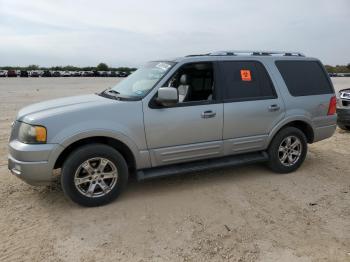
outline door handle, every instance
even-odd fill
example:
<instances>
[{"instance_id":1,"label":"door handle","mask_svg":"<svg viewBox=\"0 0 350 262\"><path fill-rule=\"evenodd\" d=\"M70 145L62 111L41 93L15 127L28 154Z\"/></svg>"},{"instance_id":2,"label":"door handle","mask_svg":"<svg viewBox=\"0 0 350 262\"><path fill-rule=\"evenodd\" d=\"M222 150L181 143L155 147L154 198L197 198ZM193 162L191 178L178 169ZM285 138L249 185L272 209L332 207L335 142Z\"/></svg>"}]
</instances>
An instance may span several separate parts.
<instances>
[{"instance_id":1,"label":"door handle","mask_svg":"<svg viewBox=\"0 0 350 262\"><path fill-rule=\"evenodd\" d=\"M271 112L278 111L280 108L280 106L276 104L272 104L274 105L270 105L268 108L269 111Z\"/></svg>"},{"instance_id":2,"label":"door handle","mask_svg":"<svg viewBox=\"0 0 350 262\"><path fill-rule=\"evenodd\" d=\"M210 110L206 111L204 111L201 115L202 118L211 118L216 116L216 113Z\"/></svg>"}]
</instances>

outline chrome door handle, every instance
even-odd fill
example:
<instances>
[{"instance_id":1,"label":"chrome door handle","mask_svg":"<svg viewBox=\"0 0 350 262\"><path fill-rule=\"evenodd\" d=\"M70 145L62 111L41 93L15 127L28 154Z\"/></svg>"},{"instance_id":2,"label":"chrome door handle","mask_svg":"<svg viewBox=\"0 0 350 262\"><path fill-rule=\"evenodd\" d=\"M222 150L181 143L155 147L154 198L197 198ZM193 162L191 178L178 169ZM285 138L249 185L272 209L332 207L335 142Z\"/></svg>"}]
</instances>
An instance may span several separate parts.
<instances>
[{"instance_id":1,"label":"chrome door handle","mask_svg":"<svg viewBox=\"0 0 350 262\"><path fill-rule=\"evenodd\" d=\"M271 112L278 111L280 108L281 107L276 104L272 104L274 105L270 105L268 108L269 111Z\"/></svg>"},{"instance_id":2,"label":"chrome door handle","mask_svg":"<svg viewBox=\"0 0 350 262\"><path fill-rule=\"evenodd\" d=\"M210 110L206 111L204 111L201 115L202 118L211 118L216 116L216 113Z\"/></svg>"}]
</instances>

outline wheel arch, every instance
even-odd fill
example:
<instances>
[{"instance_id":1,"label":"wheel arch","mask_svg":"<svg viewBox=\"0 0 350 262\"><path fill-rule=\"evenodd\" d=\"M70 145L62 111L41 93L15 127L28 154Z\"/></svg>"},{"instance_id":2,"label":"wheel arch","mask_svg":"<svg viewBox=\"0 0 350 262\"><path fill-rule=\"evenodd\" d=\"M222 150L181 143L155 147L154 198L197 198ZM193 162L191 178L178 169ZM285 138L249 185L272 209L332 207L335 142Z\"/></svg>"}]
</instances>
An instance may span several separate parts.
<instances>
[{"instance_id":1,"label":"wheel arch","mask_svg":"<svg viewBox=\"0 0 350 262\"><path fill-rule=\"evenodd\" d=\"M279 131L286 127L293 127L297 128L302 131L305 135L307 139L307 142L310 144L314 142L315 134L314 128L313 128L311 123L308 119L304 118L301 118L297 119L290 119L286 121L285 121L273 129L269 136L268 144L269 146L271 142L276 135Z\"/></svg>"},{"instance_id":2,"label":"wheel arch","mask_svg":"<svg viewBox=\"0 0 350 262\"><path fill-rule=\"evenodd\" d=\"M98 132L88 132L80 133L74 136L70 137L66 139L61 143L62 147L62 150L56 154L56 158L54 164L54 168L60 168L66 159L72 151L81 146L88 144L95 143L99 143L103 144L108 145L119 151L123 156L128 164L129 168L135 169L140 164L139 161L145 162L144 158L140 160L140 152L138 148L134 142L126 136L122 134L118 134L107 132L103 132L102 133L100 129ZM146 163L140 163L143 165Z\"/></svg>"},{"instance_id":3,"label":"wheel arch","mask_svg":"<svg viewBox=\"0 0 350 262\"><path fill-rule=\"evenodd\" d=\"M62 150L58 156L56 160L54 165L54 169L61 168L64 162L71 153L76 149L84 145L94 143L98 143L107 145L112 147L118 151L122 155L126 161L130 169L135 170L137 165L135 156L132 150L128 146L127 144L119 140L112 137L104 136L90 136L92 137L87 137L79 139L71 143Z\"/></svg>"}]
</instances>

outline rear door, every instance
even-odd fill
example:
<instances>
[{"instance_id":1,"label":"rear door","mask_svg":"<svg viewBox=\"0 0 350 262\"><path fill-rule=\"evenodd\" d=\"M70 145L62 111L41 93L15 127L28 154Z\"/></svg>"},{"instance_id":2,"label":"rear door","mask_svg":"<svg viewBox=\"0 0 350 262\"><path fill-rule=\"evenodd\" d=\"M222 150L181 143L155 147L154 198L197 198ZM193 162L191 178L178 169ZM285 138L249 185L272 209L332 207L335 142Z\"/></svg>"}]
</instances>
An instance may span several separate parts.
<instances>
[{"instance_id":1,"label":"rear door","mask_svg":"<svg viewBox=\"0 0 350 262\"><path fill-rule=\"evenodd\" d=\"M223 61L219 63L218 85L221 91L224 105L224 124L223 133L224 149L225 155L261 150L265 147L269 132L283 118L285 109L283 101L277 94L271 79L265 67L261 62L253 61Z\"/></svg>"}]
</instances>

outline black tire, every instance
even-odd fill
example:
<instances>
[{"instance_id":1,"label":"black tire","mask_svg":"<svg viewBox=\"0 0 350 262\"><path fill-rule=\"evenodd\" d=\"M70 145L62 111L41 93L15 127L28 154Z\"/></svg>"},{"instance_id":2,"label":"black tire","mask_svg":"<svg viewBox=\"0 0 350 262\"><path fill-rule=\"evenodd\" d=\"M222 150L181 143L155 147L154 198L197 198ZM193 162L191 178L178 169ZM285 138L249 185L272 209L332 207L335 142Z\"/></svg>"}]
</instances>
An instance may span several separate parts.
<instances>
[{"instance_id":1,"label":"black tire","mask_svg":"<svg viewBox=\"0 0 350 262\"><path fill-rule=\"evenodd\" d=\"M350 131L350 125L339 124L338 122L338 127L343 130L348 131Z\"/></svg>"},{"instance_id":2,"label":"black tire","mask_svg":"<svg viewBox=\"0 0 350 262\"><path fill-rule=\"evenodd\" d=\"M304 161L307 153L307 140L305 135L300 129L293 127L285 127L276 134L271 143L268 150L269 160L268 165L274 172L281 173L289 173L294 171L298 169ZM301 146L297 149L301 148L299 158L295 159L295 163L291 162L289 166L285 165L290 163L283 164L280 158L280 154L282 153L282 159L284 153L279 150L281 143L285 141L289 137L293 137L299 139ZM287 158L287 162L289 161Z\"/></svg>"},{"instance_id":3,"label":"black tire","mask_svg":"<svg viewBox=\"0 0 350 262\"><path fill-rule=\"evenodd\" d=\"M117 198L124 188L126 187L128 179L128 167L126 162L122 155L118 151L111 147L103 144L92 144L90 145L86 145L78 148L71 153L63 164L61 176L61 182L64 194L74 202L80 205L90 207L103 205L108 203ZM80 166L88 160L94 159L98 159L100 158L106 159L109 161L107 165L113 166L113 163L117 171L117 176L112 186L108 187L108 193L100 192L100 194L106 194L97 197L87 196L80 192L75 184L75 175L78 170L86 170ZM99 185L95 176L94 178L92 178L97 181L90 182L90 180L81 186L88 186L92 183L96 183ZM92 173L96 176L100 172L95 169ZM109 180L105 178L107 182L114 179ZM102 191L102 187L100 185L100 191ZM91 176L90 173L85 176ZM95 184L94 191L97 186Z\"/></svg>"}]
</instances>

